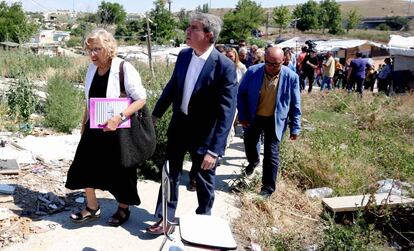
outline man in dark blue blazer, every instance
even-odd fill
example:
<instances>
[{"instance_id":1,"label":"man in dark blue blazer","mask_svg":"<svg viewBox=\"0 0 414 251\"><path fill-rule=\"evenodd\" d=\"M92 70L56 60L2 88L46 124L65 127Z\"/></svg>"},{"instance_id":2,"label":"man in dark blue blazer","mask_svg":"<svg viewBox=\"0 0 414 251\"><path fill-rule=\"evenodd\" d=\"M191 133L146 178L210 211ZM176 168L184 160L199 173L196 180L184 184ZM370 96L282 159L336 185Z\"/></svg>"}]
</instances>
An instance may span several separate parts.
<instances>
[{"instance_id":1,"label":"man in dark blue blazer","mask_svg":"<svg viewBox=\"0 0 414 251\"><path fill-rule=\"evenodd\" d=\"M234 63L214 48L214 44L221 29L222 21L218 17L208 14L199 13L192 17L189 26L186 31L186 43L192 48L184 49L179 53L171 79L167 84L153 111L154 122L163 115L172 103L173 112L167 133L168 139L166 156L169 161L172 196L171 201L168 205L168 220L173 221L178 200L178 188L185 154L189 152L193 163L196 182L196 188L198 200L197 214L210 214L214 202L215 174L218 158L224 154L227 137L231 127L236 107L237 83ZM155 216L162 220L147 228L147 232L154 234L163 234L162 217L162 202L160 189L156 209Z\"/></svg>"},{"instance_id":2,"label":"man in dark blue blazer","mask_svg":"<svg viewBox=\"0 0 414 251\"><path fill-rule=\"evenodd\" d=\"M241 82L238 93L237 102L239 121L244 126L244 142L247 159L249 163L245 171L247 175L253 174L254 169L259 163L260 157L256 147L263 130L264 133L264 153L261 195L266 198L270 196L276 189L276 179L279 162L279 144L288 125L290 126L290 139L296 140L300 131L301 109L299 85L299 78L297 74L282 64L284 60L284 54L282 49L277 47L271 47L266 50L265 57L265 63L260 64L249 67Z\"/></svg>"}]
</instances>

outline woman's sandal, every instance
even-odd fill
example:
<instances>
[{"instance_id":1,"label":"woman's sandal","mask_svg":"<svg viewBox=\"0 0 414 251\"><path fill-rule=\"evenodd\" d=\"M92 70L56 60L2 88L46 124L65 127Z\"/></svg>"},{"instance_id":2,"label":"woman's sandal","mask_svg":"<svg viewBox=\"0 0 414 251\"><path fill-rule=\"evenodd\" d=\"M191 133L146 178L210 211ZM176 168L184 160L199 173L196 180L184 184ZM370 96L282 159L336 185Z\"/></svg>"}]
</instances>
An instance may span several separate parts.
<instances>
[{"instance_id":1,"label":"woman's sandal","mask_svg":"<svg viewBox=\"0 0 414 251\"><path fill-rule=\"evenodd\" d=\"M88 207L85 208L85 210L89 213L85 215L82 215L82 211L79 212L75 214L72 214L70 217L71 220L76 223L82 223L99 218L101 214L100 209L99 205L97 209L95 209L95 210Z\"/></svg>"},{"instance_id":2,"label":"woman's sandal","mask_svg":"<svg viewBox=\"0 0 414 251\"><path fill-rule=\"evenodd\" d=\"M126 222L129 218L130 214L129 208L123 208L118 206L118 208L116 212L112 215L108 222L109 225L117 227L121 225Z\"/></svg>"}]
</instances>

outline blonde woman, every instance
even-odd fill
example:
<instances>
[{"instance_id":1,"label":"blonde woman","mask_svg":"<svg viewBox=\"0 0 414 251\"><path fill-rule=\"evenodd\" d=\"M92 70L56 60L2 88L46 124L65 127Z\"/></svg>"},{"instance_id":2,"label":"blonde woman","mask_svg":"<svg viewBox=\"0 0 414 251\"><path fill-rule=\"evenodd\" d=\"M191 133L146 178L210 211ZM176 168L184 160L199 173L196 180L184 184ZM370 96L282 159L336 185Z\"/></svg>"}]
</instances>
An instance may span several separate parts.
<instances>
[{"instance_id":1,"label":"blonde woman","mask_svg":"<svg viewBox=\"0 0 414 251\"><path fill-rule=\"evenodd\" d=\"M85 189L87 205L83 211L73 214L69 217L73 222L80 223L99 218L101 213L99 204L95 194L95 189L107 190L114 196L118 203L118 209L107 222L113 226L118 226L128 220L130 214L129 205L140 205L140 200L137 190L137 177L136 170L124 168L120 164L120 147L117 128L120 123L143 107L146 101L146 92L141 82L140 76L136 69L128 62L124 62L124 84L126 93L133 101L128 107L119 114L116 114L105 123L104 129L91 129L89 119L89 98L116 98L120 96L120 65L123 60L117 57L117 44L112 34L103 29L96 29L88 35L84 43L84 47L90 58L91 62L86 73L85 90L86 107L83 118L81 132L81 138L72 164L69 169L66 183L66 187L70 189Z\"/></svg>"},{"instance_id":2,"label":"blonde woman","mask_svg":"<svg viewBox=\"0 0 414 251\"><path fill-rule=\"evenodd\" d=\"M226 56L234 62L236 67L237 79L237 83L240 83L241 79L247 70L246 66L241 62L240 61L239 56L237 52L234 48L230 47L229 47L225 49L226 53Z\"/></svg>"}]
</instances>

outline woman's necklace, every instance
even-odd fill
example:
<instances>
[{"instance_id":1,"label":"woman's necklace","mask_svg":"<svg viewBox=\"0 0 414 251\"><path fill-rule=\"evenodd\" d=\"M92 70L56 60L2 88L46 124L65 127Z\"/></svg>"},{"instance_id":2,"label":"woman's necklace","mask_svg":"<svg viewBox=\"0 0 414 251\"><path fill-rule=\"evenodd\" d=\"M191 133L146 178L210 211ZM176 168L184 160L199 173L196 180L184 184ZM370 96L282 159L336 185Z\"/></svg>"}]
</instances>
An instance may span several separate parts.
<instances>
[{"instance_id":1,"label":"woman's necklace","mask_svg":"<svg viewBox=\"0 0 414 251\"><path fill-rule=\"evenodd\" d=\"M100 75L104 75L109 69L111 65L111 62L108 62L108 63L102 66L98 66L98 74Z\"/></svg>"}]
</instances>

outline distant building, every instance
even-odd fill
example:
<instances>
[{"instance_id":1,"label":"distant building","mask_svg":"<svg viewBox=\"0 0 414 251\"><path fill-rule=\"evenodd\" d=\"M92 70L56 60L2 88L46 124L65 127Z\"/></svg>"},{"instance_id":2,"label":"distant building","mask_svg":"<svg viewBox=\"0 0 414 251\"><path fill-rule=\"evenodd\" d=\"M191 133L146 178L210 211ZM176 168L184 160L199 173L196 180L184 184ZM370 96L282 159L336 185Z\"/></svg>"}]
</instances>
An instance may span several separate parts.
<instances>
[{"instance_id":1,"label":"distant building","mask_svg":"<svg viewBox=\"0 0 414 251\"><path fill-rule=\"evenodd\" d=\"M36 43L41 45L48 44L55 44L70 40L70 32L51 30L40 30L31 40L32 43Z\"/></svg>"}]
</instances>

